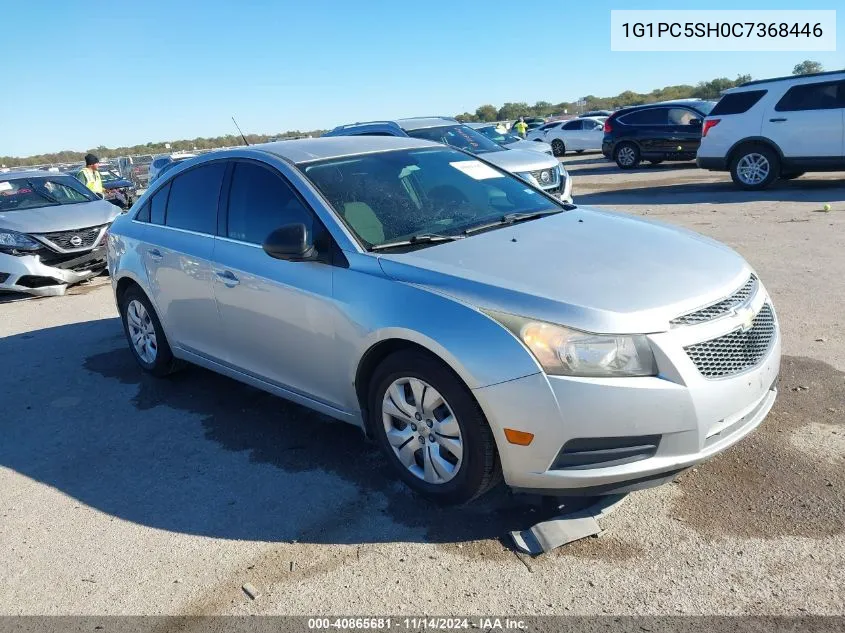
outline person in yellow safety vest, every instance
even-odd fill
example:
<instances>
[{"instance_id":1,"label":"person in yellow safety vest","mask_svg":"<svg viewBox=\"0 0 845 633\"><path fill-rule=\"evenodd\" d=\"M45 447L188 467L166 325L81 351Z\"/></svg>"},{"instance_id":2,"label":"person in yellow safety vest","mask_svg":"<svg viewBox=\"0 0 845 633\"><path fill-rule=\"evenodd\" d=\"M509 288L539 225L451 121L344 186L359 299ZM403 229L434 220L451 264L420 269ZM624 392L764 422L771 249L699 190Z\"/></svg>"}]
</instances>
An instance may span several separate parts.
<instances>
[{"instance_id":1,"label":"person in yellow safety vest","mask_svg":"<svg viewBox=\"0 0 845 633\"><path fill-rule=\"evenodd\" d=\"M519 119L513 126L514 129L521 138L525 138L527 130L527 125L524 121L523 117L520 117Z\"/></svg>"},{"instance_id":2,"label":"person in yellow safety vest","mask_svg":"<svg viewBox=\"0 0 845 633\"><path fill-rule=\"evenodd\" d=\"M98 170L99 164L99 160L97 156L90 153L85 155L85 164L87 165L76 174L77 179L94 193L103 196L104 192L101 176Z\"/></svg>"}]
</instances>

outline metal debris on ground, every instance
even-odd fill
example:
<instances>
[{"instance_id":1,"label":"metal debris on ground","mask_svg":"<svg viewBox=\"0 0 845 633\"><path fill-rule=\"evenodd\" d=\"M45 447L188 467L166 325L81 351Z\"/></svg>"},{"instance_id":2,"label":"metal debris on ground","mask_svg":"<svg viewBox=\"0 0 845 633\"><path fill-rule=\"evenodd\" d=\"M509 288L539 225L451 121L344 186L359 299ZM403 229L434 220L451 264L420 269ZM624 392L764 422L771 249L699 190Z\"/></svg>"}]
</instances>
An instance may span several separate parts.
<instances>
[{"instance_id":1,"label":"metal debris on ground","mask_svg":"<svg viewBox=\"0 0 845 633\"><path fill-rule=\"evenodd\" d=\"M253 585L249 583L245 583L242 587L242 589L247 596L252 600L255 600L259 594L257 589Z\"/></svg>"}]
</instances>

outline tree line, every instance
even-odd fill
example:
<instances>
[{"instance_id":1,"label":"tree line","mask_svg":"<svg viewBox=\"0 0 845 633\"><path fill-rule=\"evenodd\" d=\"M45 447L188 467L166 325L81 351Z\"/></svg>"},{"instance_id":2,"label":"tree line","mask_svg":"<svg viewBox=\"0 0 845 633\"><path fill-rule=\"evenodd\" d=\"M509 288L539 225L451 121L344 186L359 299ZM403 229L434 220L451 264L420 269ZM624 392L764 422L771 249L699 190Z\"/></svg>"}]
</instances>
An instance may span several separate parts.
<instances>
[{"instance_id":1,"label":"tree line","mask_svg":"<svg viewBox=\"0 0 845 633\"><path fill-rule=\"evenodd\" d=\"M455 117L461 122L482 122L512 120L522 116L547 117L578 113L591 110L611 110L624 106L639 105L651 102L690 98L717 99L723 91L751 80L751 75L738 75L736 79L718 78L693 85L682 84L656 89L648 93L637 93L629 90L612 97L598 97L590 94L578 101L556 103L539 101L532 105L522 102L508 102L498 108L490 104L481 105L473 112L465 112ZM113 148L101 146L83 151L66 150L24 157L0 156L0 165L18 166L82 162L86 153L93 153L104 160L121 156L145 154L160 154L181 151L201 150L243 145L241 136L231 134L217 137L200 137L169 142L169 149L165 141ZM249 144L263 143L272 140L321 135L325 130L315 130L303 132L296 130L273 135L259 134L245 134ZM823 71L822 65L816 61L806 60L794 66L793 74L798 75Z\"/></svg>"}]
</instances>

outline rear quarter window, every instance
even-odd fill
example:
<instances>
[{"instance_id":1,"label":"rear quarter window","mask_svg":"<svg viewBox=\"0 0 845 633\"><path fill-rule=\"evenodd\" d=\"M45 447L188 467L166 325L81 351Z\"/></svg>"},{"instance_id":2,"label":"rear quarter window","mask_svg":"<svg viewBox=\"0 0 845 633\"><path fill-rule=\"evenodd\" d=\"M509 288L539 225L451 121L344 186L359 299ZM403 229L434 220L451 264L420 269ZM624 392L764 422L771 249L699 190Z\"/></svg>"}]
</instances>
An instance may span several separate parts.
<instances>
[{"instance_id":1,"label":"rear quarter window","mask_svg":"<svg viewBox=\"0 0 845 633\"><path fill-rule=\"evenodd\" d=\"M718 116L744 113L754 106L767 92L767 90L753 90L728 94L724 95L710 112L708 116Z\"/></svg>"}]
</instances>

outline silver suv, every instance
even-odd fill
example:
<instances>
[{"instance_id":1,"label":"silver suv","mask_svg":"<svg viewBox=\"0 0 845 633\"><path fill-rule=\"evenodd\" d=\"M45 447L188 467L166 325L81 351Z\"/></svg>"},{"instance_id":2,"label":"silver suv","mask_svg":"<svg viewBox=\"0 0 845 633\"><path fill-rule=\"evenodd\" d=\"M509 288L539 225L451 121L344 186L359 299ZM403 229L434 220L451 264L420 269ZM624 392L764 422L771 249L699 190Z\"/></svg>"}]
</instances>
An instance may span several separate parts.
<instances>
[{"instance_id":1,"label":"silver suv","mask_svg":"<svg viewBox=\"0 0 845 633\"><path fill-rule=\"evenodd\" d=\"M107 247L114 292L131 351L143 369L160 377L178 368L177 359L195 363L358 426L380 445L399 478L423 495L445 502L466 502L503 479L513 488L553 494L601 494L655 485L738 442L762 422L775 400L781 337L770 297L746 261L728 247L689 232L623 215L568 206L493 165L454 148L410 138L358 136L289 141L213 153L184 162L163 176L111 229Z\"/></svg>"},{"instance_id":2,"label":"silver suv","mask_svg":"<svg viewBox=\"0 0 845 633\"><path fill-rule=\"evenodd\" d=\"M449 117L419 117L385 121L378 121L341 125L322 136L395 136L417 138L445 144L481 156L487 161L521 178L566 202L572 203L572 181L562 164L552 156L519 148L507 148L489 139L474 129Z\"/></svg>"}]
</instances>

